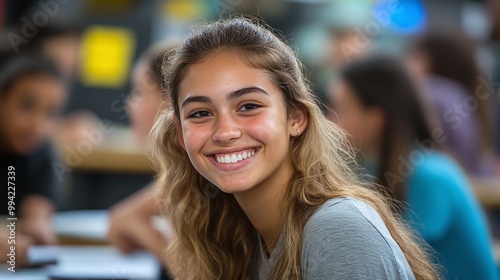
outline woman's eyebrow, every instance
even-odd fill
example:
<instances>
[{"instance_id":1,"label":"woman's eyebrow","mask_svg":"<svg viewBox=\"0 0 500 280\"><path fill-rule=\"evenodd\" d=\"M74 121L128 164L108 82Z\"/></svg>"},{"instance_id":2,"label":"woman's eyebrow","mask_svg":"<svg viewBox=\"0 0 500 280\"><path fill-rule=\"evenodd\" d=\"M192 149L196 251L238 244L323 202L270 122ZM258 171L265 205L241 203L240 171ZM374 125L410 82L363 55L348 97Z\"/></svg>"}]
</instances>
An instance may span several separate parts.
<instances>
[{"instance_id":1,"label":"woman's eyebrow","mask_svg":"<svg viewBox=\"0 0 500 280\"><path fill-rule=\"evenodd\" d=\"M205 96L188 96L183 102L181 106L183 109L187 104L192 103L212 103L211 99L209 97Z\"/></svg>"},{"instance_id":2,"label":"woman's eyebrow","mask_svg":"<svg viewBox=\"0 0 500 280\"><path fill-rule=\"evenodd\" d=\"M227 95L227 99L229 100L234 99L246 94L253 93L260 93L264 94L269 95L264 89L254 86L250 86L252 87L246 87L232 92Z\"/></svg>"},{"instance_id":3,"label":"woman's eyebrow","mask_svg":"<svg viewBox=\"0 0 500 280\"><path fill-rule=\"evenodd\" d=\"M234 91L228 94L227 97L228 100L234 99L246 94L255 93L259 93L269 95L268 92L261 88L254 86L250 87L247 87L240 89ZM187 104L192 103L212 103L212 101L209 97L205 96L188 96L183 102L181 106L182 108L186 106Z\"/></svg>"}]
</instances>

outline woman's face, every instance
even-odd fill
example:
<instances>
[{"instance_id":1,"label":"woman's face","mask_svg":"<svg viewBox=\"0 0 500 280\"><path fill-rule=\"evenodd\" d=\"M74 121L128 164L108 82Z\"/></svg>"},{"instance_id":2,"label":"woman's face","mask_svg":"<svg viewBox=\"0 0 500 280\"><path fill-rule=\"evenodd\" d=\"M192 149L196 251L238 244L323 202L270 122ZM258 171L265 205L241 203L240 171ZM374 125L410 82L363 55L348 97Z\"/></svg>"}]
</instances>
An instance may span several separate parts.
<instances>
[{"instance_id":1,"label":"woman's face","mask_svg":"<svg viewBox=\"0 0 500 280\"><path fill-rule=\"evenodd\" d=\"M291 135L295 133L292 121L288 120L286 109L281 91L273 84L265 71L249 67L237 52L223 51L208 56L200 62L190 66L180 85L178 99L180 114L180 141L197 171L224 192L235 193L247 191L264 182L274 182L272 178L280 177L292 168L288 156ZM279 178L285 180L290 178Z\"/></svg>"},{"instance_id":2,"label":"woman's face","mask_svg":"<svg viewBox=\"0 0 500 280\"><path fill-rule=\"evenodd\" d=\"M144 144L149 133L153 125L159 108L161 103L161 94L160 85L154 79L151 73L147 71L147 66L144 62L140 62L136 67L132 79L132 91L127 100L127 106L136 141L140 144Z\"/></svg>"},{"instance_id":3,"label":"woman's face","mask_svg":"<svg viewBox=\"0 0 500 280\"><path fill-rule=\"evenodd\" d=\"M377 145L381 132L383 123L381 111L375 108L365 108L357 97L353 89L344 81L340 81L333 88L330 96L334 111L337 116L334 120L348 133L350 141L355 147L366 153L377 149Z\"/></svg>"},{"instance_id":4,"label":"woman's face","mask_svg":"<svg viewBox=\"0 0 500 280\"><path fill-rule=\"evenodd\" d=\"M405 62L410 72L415 78L417 82L423 83L426 77L430 72L430 60L426 54L422 51L412 51L407 57Z\"/></svg>"},{"instance_id":5,"label":"woman's face","mask_svg":"<svg viewBox=\"0 0 500 280\"><path fill-rule=\"evenodd\" d=\"M52 59L58 66L61 71L65 76L68 81L73 81L77 75L79 59L80 47L80 40L79 36L72 34L65 34L57 36L47 39L42 45L42 51L44 55Z\"/></svg>"},{"instance_id":6,"label":"woman's face","mask_svg":"<svg viewBox=\"0 0 500 280\"><path fill-rule=\"evenodd\" d=\"M56 124L57 117L65 102L66 94L64 85L59 81L51 77L44 75L34 75L20 78L7 93L4 93L0 100L0 127L8 150L18 154L28 154L50 136Z\"/></svg>"}]
</instances>

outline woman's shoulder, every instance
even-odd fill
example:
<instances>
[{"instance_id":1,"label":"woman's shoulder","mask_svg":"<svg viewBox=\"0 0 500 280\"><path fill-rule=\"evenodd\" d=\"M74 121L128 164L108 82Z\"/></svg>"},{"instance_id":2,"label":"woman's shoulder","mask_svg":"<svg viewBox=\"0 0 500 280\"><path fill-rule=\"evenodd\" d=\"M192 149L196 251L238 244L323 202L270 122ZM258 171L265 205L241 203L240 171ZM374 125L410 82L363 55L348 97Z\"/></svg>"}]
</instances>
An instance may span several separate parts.
<instances>
[{"instance_id":1,"label":"woman's shoulder","mask_svg":"<svg viewBox=\"0 0 500 280\"><path fill-rule=\"evenodd\" d=\"M329 228L333 224L340 229L340 225L345 224L349 225L347 228L355 227L359 229L379 228L380 227L385 228L385 225L378 213L367 203L355 198L349 197L338 197L327 200L319 207L310 218L306 225L306 235L309 230L316 231Z\"/></svg>"},{"instance_id":2,"label":"woman's shoulder","mask_svg":"<svg viewBox=\"0 0 500 280\"><path fill-rule=\"evenodd\" d=\"M349 197L336 197L328 200L319 207L309 219L304 230L304 244L307 248L308 245L324 247L332 244L321 244L331 242L341 242L345 245L351 241L359 242L366 237L370 236L368 242L373 241L373 235L381 236L383 240L387 236L388 232L379 214L369 205L361 200Z\"/></svg>"},{"instance_id":3,"label":"woman's shoulder","mask_svg":"<svg viewBox=\"0 0 500 280\"><path fill-rule=\"evenodd\" d=\"M421 149L422 150L415 150L412 152L413 156L409 160L409 164L413 166L417 171L424 170L427 172L434 171L434 173L440 173L444 171L449 172L461 173L462 172L459 164L449 155L441 151Z\"/></svg>"},{"instance_id":4,"label":"woman's shoulder","mask_svg":"<svg viewBox=\"0 0 500 280\"><path fill-rule=\"evenodd\" d=\"M401 250L390 234L378 212L366 202L350 197L340 197L328 200L311 216L305 227L304 234L302 257L305 275L312 276L308 279L329 279L321 276L339 275L339 271L343 271L342 279L353 277L372 277L374 272L383 279L414 279L411 270Z\"/></svg>"},{"instance_id":5,"label":"woman's shoulder","mask_svg":"<svg viewBox=\"0 0 500 280\"><path fill-rule=\"evenodd\" d=\"M439 186L455 189L456 186L462 186L467 185L467 178L465 173L458 163L450 156L442 152L437 151L433 151L423 156L421 160L415 160L411 162L414 172L409 182L411 186L416 184L420 186L430 186L438 184Z\"/></svg>"},{"instance_id":6,"label":"woman's shoulder","mask_svg":"<svg viewBox=\"0 0 500 280\"><path fill-rule=\"evenodd\" d=\"M456 185L462 186L467 183L467 179L465 171L460 166L451 156L441 151L429 150L420 150L418 149L413 151L407 161L400 163L399 169L403 171L409 170L408 182L410 189L415 185L421 186L424 185L429 185L427 186L438 184L444 187L455 189Z\"/></svg>"}]
</instances>

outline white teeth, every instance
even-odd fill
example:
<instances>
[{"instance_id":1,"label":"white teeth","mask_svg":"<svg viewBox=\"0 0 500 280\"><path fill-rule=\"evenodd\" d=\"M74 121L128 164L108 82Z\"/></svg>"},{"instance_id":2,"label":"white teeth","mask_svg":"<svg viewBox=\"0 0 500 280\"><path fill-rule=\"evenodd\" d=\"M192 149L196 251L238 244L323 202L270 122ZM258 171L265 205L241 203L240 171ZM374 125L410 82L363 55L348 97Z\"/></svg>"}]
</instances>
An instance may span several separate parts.
<instances>
[{"instance_id":1,"label":"white teeth","mask_svg":"<svg viewBox=\"0 0 500 280\"><path fill-rule=\"evenodd\" d=\"M218 163L235 163L242 160L249 158L255 154L255 151L250 151L252 152L246 152L235 154L228 155L222 156L216 156L215 158Z\"/></svg>"}]
</instances>

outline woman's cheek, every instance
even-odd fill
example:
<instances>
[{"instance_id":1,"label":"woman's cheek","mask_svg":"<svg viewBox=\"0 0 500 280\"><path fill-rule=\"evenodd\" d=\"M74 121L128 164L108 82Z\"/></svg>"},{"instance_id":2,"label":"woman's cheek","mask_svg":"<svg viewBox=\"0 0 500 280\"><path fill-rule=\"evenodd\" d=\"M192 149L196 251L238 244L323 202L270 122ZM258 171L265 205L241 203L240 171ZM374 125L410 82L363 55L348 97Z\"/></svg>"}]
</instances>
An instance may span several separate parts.
<instances>
[{"instance_id":1,"label":"woman's cheek","mask_svg":"<svg viewBox=\"0 0 500 280\"><path fill-rule=\"evenodd\" d=\"M210 134L211 136L210 130L206 125L202 124L188 124L182 126L183 134L183 139L186 149L188 153L193 152L200 152L201 148L210 140Z\"/></svg>"},{"instance_id":2,"label":"woman's cheek","mask_svg":"<svg viewBox=\"0 0 500 280\"><path fill-rule=\"evenodd\" d=\"M257 116L249 120L245 125L246 129L258 140L265 143L272 144L274 143L270 143L278 139L284 135L289 135L286 133L287 129L287 122L285 117L279 118L281 116L270 113Z\"/></svg>"}]
</instances>

